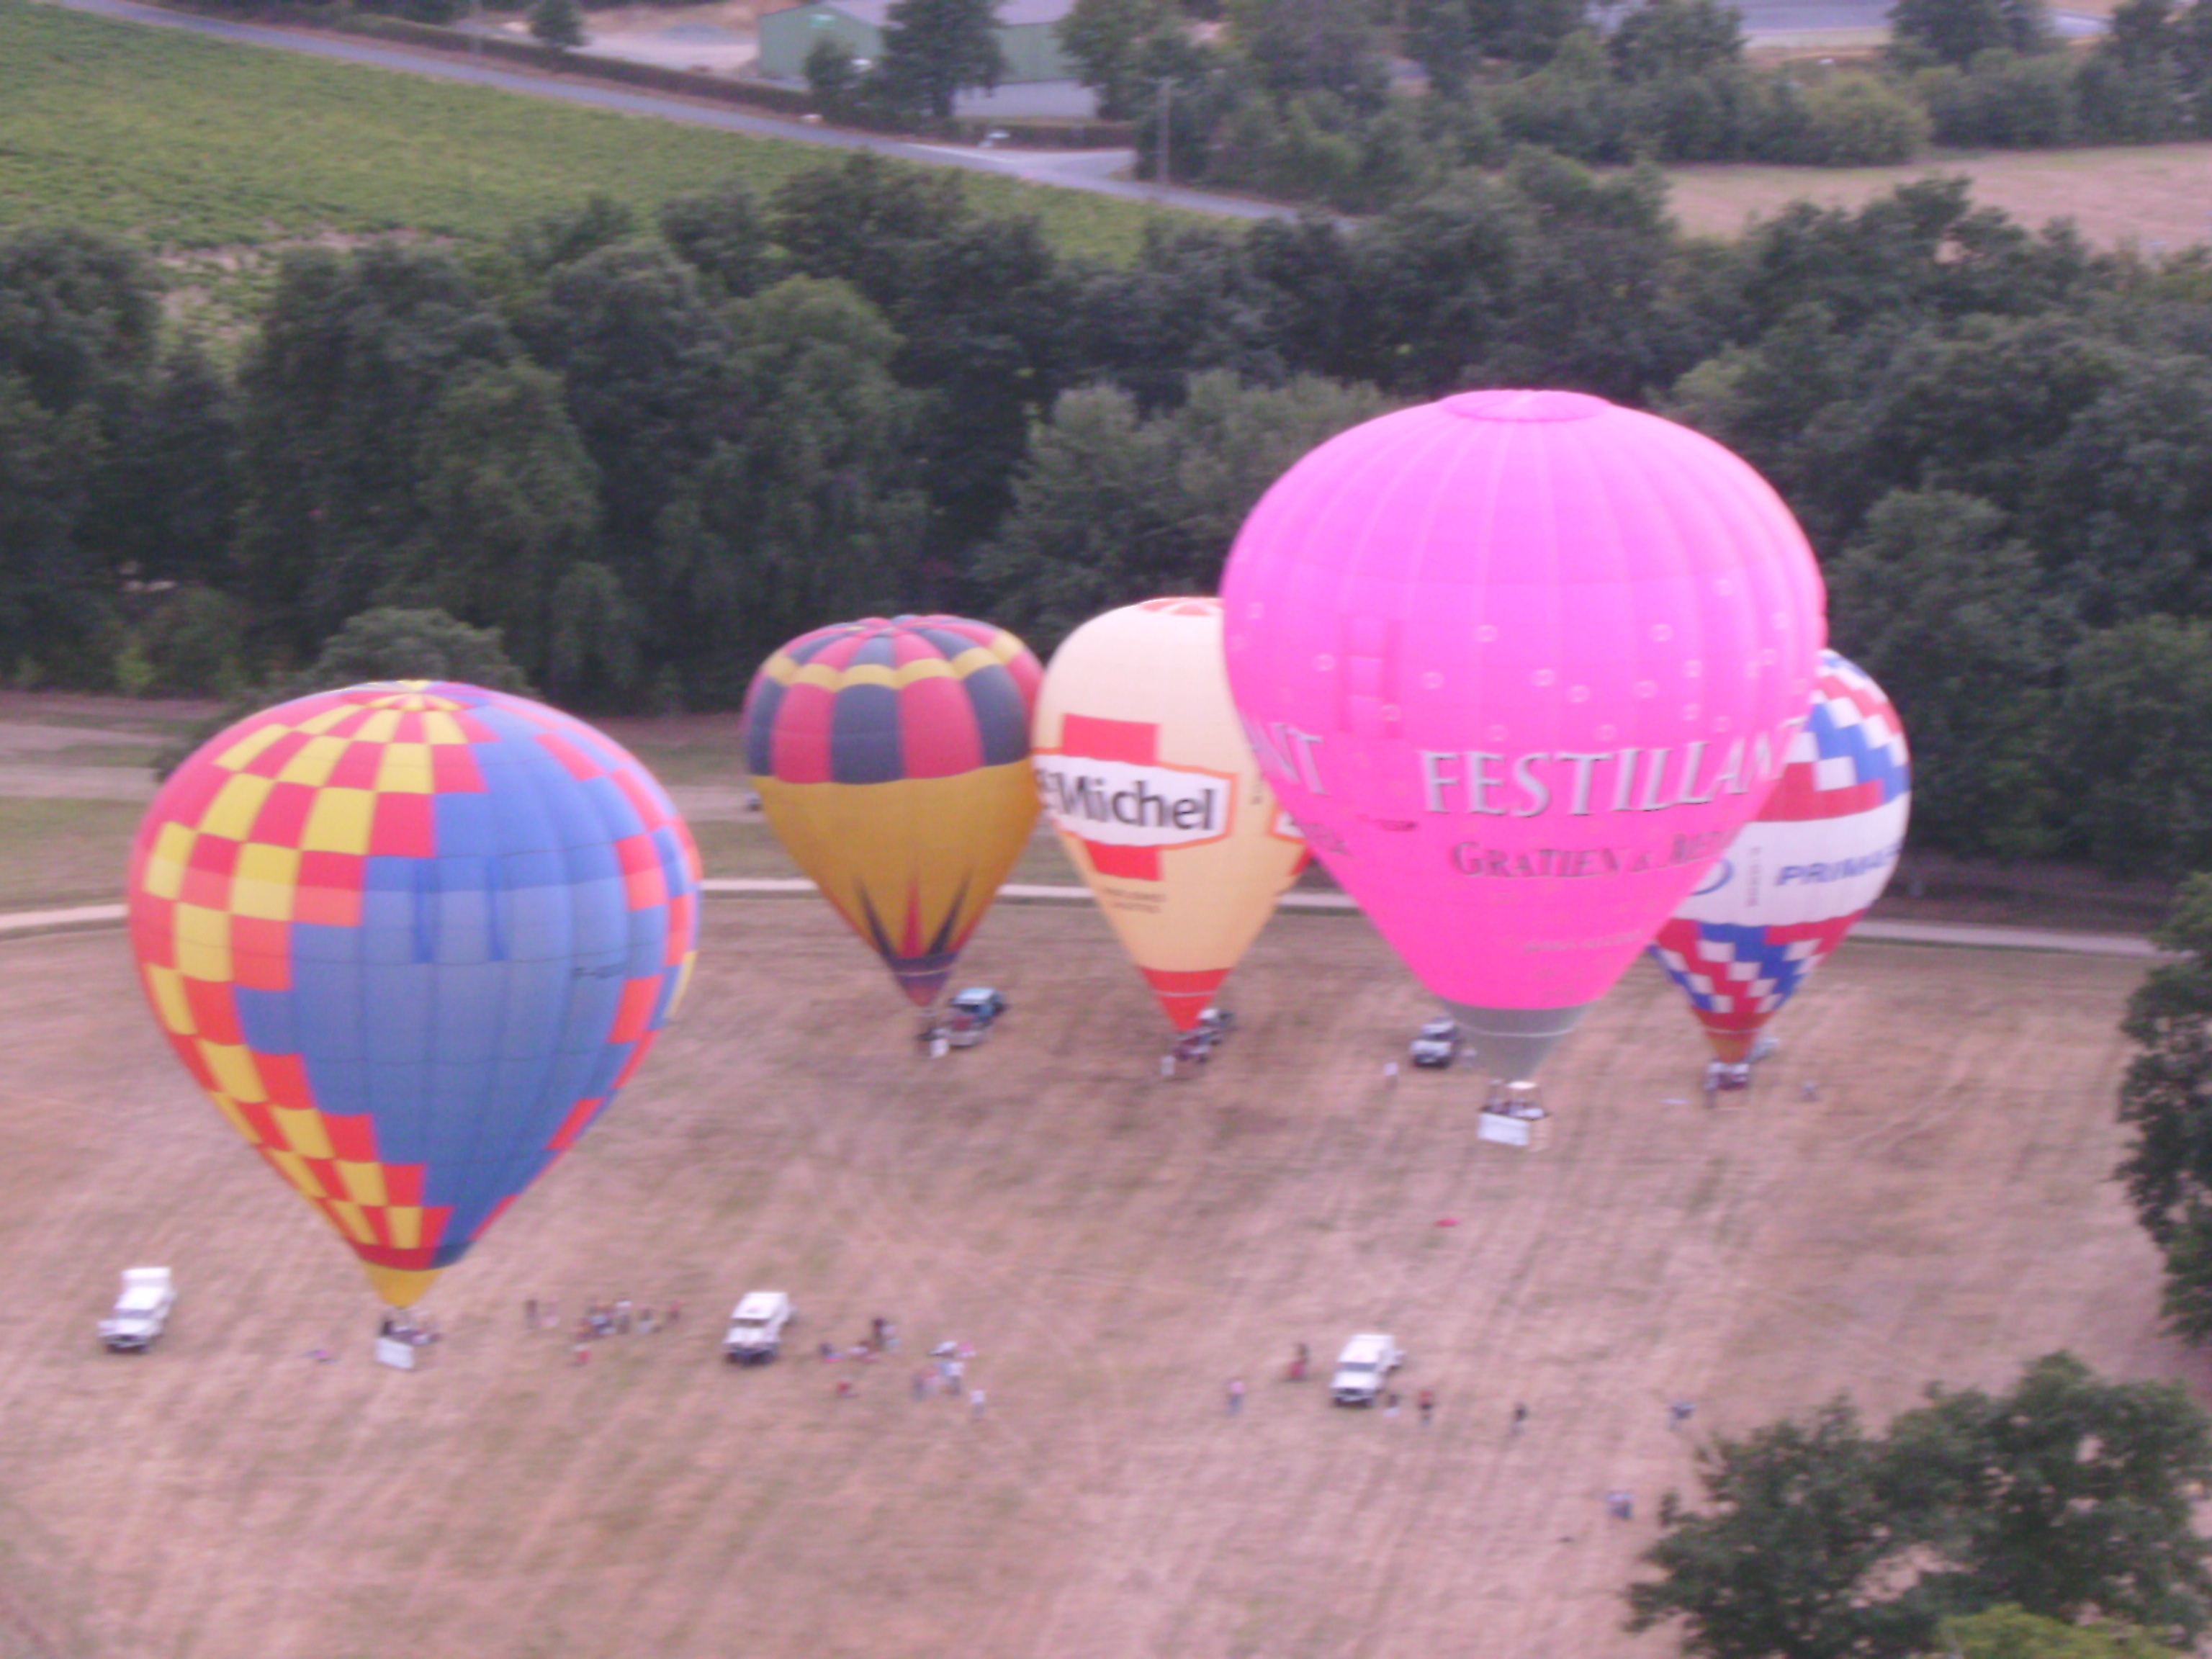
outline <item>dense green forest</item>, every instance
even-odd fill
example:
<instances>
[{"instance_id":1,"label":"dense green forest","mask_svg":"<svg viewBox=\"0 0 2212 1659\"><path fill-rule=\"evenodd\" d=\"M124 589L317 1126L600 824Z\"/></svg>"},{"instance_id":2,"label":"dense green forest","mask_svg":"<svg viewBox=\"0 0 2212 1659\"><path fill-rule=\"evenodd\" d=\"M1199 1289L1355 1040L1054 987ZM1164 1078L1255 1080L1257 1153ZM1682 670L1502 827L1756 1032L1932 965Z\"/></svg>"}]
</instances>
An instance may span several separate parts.
<instances>
[{"instance_id":1,"label":"dense green forest","mask_svg":"<svg viewBox=\"0 0 2212 1659\"><path fill-rule=\"evenodd\" d=\"M673 198L650 222L598 199L473 251L392 246L287 254L253 330L219 350L164 328L156 275L128 246L70 228L26 228L0 240L0 659L15 684L227 692L304 664L346 619L374 605L431 605L502 634L520 669L545 693L582 708L730 707L763 654L800 628L863 611L948 605L1001 618L1046 649L1084 615L1131 598L1212 585L1240 517L1276 474L1314 442L1390 404L1485 383L1570 386L1668 412L1751 458L1793 503L1826 565L1835 642L1888 684L1916 739L1921 842L1969 854L2084 856L2112 871L2177 871L2212 863L2212 252L2145 260L1973 207L1961 183L1920 182L1856 212L1796 206L1729 244L1682 238L1650 174L1599 179L1557 157L1526 151L1502 175L1465 174L1377 218L1157 230L1126 266L1057 252L1033 219L977 211L955 177L859 158L813 167L762 198L743 185Z\"/></svg>"}]
</instances>

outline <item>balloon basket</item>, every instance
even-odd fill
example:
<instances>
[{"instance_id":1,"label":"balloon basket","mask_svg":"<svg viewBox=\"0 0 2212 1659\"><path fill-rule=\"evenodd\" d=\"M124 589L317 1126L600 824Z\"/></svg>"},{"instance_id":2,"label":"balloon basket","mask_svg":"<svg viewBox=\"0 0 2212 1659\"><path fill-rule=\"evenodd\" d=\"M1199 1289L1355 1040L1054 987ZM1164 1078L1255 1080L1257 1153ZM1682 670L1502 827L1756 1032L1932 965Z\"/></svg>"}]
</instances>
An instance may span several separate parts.
<instances>
[{"instance_id":1,"label":"balloon basket","mask_svg":"<svg viewBox=\"0 0 2212 1659\"><path fill-rule=\"evenodd\" d=\"M1552 1126L1548 1117L1533 1119L1513 1116L1485 1109L1478 1115L1477 1139L1526 1151L1541 1150L1549 1144Z\"/></svg>"},{"instance_id":2,"label":"balloon basket","mask_svg":"<svg viewBox=\"0 0 2212 1659\"><path fill-rule=\"evenodd\" d=\"M373 1353L376 1363L398 1370L411 1371L428 1368L435 1360L441 1334L426 1321L419 1323L403 1314L388 1314L381 1320Z\"/></svg>"},{"instance_id":3,"label":"balloon basket","mask_svg":"<svg viewBox=\"0 0 2212 1659\"><path fill-rule=\"evenodd\" d=\"M1747 1061L1729 1062L1717 1060L1708 1061L1702 1081L1707 1106L1715 1109L1747 1109L1751 1103L1752 1065Z\"/></svg>"},{"instance_id":4,"label":"balloon basket","mask_svg":"<svg viewBox=\"0 0 2212 1659\"><path fill-rule=\"evenodd\" d=\"M1550 1115L1541 1103L1537 1085L1530 1081L1494 1082L1478 1118L1478 1139L1528 1151L1540 1150L1549 1143L1551 1129Z\"/></svg>"}]
</instances>

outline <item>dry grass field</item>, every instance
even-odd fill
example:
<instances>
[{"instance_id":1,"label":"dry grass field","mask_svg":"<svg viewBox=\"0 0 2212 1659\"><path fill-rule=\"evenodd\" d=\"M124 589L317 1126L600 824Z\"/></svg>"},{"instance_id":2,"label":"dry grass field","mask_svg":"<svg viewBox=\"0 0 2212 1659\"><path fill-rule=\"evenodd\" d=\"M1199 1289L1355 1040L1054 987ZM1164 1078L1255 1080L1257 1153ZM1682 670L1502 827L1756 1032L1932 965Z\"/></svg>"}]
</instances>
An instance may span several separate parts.
<instances>
[{"instance_id":1,"label":"dry grass field","mask_svg":"<svg viewBox=\"0 0 2212 1659\"><path fill-rule=\"evenodd\" d=\"M1954 154L1899 167L1836 169L1735 165L1688 166L1668 168L1672 211L1687 231L1733 237L1752 216L1768 217L1796 199L1854 208L1906 182L1930 175L1965 175L1972 180L1975 204L1999 208L2029 227L2039 228L2055 218L2070 218L2090 242L2108 246L2130 242L2148 251L2173 252L2212 240L2212 144L2197 143L2135 147Z\"/></svg>"},{"instance_id":2,"label":"dry grass field","mask_svg":"<svg viewBox=\"0 0 2212 1659\"><path fill-rule=\"evenodd\" d=\"M2066 1345L2111 1373L2212 1380L2154 1330L2154 1258L2104 1176L2117 1158L2115 1018L2138 969L2105 959L1854 945L1790 1014L1750 1110L1690 1105L1700 1048L1671 986L1639 967L1555 1066L1556 1139L1533 1155L1474 1143L1471 1074L1381 1075L1426 1002L1359 919L1279 917L1232 986L1244 1024L1206 1076L1161 1082L1158 1015L1091 912L1002 906L969 949L968 976L1006 988L1014 1011L984 1048L928 1062L881 969L811 900L713 903L700 974L678 1024L617 1109L430 1297L447 1337L439 1368L409 1376L370 1363L371 1299L349 1257L195 1095L139 1006L118 932L0 945L0 1028L11 1059L0 1125L0 1654L161 1659L500 1659L763 1655L1131 1659L1666 1655L1667 1637L1620 1635L1619 1599L1663 1489L1688 1484L1697 1434L1739 1431L1847 1389L1877 1414L1909 1404L1926 1381L2002 1385L2022 1358ZM1281 1380L1294 1340L1322 1357L1359 1328L1388 1328L1412 1352L1403 1417L1332 1410L1320 1382ZM149 1357L105 1355L92 1334L121 1267L171 1264L185 1294L173 1332ZM523 1299L622 1296L684 1310L675 1330L607 1340L579 1367L565 1338L523 1329ZM717 1362L717 1314L757 1285L800 1298L799 1353L755 1372ZM972 1341L987 1412L908 1392L917 1350L944 1337ZM818 1364L803 1351L858 1340L878 1312L898 1322L905 1350L875 1366ZM1674 1398L1698 1402L1692 1435L1666 1426ZM1611 1488L1635 1492L1632 1522L1605 1516ZM1409 1407L1422 1386L1441 1401L1427 1430ZM1241 1375L1252 1393L1231 1419L1223 1389Z\"/></svg>"}]
</instances>

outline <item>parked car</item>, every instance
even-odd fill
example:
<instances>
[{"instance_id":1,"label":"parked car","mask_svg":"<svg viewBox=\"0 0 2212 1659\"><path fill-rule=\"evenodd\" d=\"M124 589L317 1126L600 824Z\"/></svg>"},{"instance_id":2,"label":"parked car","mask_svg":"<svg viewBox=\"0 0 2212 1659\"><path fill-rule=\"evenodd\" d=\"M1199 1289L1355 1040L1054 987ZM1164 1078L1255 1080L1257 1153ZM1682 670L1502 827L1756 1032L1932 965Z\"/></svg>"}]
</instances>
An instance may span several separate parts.
<instances>
[{"instance_id":1,"label":"parked car","mask_svg":"<svg viewBox=\"0 0 2212 1659\"><path fill-rule=\"evenodd\" d=\"M1410 1055L1414 1066L1432 1068L1448 1068L1455 1063L1459 1052L1461 1041L1455 1022L1449 1018L1439 1018L1425 1023L1410 1045Z\"/></svg>"},{"instance_id":2,"label":"parked car","mask_svg":"<svg viewBox=\"0 0 2212 1659\"><path fill-rule=\"evenodd\" d=\"M988 1035L992 1023L989 1019L966 1012L956 1012L943 1024L941 1030L945 1041L953 1048L969 1048L979 1045Z\"/></svg>"},{"instance_id":3,"label":"parked car","mask_svg":"<svg viewBox=\"0 0 2212 1659\"><path fill-rule=\"evenodd\" d=\"M1216 1043L1225 1038L1236 1024L1236 1018L1232 1011L1221 1007L1210 1006L1200 1012L1196 1028Z\"/></svg>"},{"instance_id":4,"label":"parked car","mask_svg":"<svg viewBox=\"0 0 2212 1659\"><path fill-rule=\"evenodd\" d=\"M170 1269L164 1267L132 1267L123 1272L120 1292L111 1315L100 1323L99 1334L106 1346L112 1352L145 1352L159 1338L174 1306L177 1295Z\"/></svg>"},{"instance_id":5,"label":"parked car","mask_svg":"<svg viewBox=\"0 0 2212 1659\"><path fill-rule=\"evenodd\" d=\"M969 987L951 997L948 1007L955 1016L964 1014L973 1018L987 1027L1006 1011L1008 1004L1003 994L995 988L988 987Z\"/></svg>"},{"instance_id":6,"label":"parked car","mask_svg":"<svg viewBox=\"0 0 2212 1659\"><path fill-rule=\"evenodd\" d=\"M784 1331L797 1314L789 1295L780 1291L758 1291L744 1294L733 1310L723 1344L724 1357L732 1364L752 1364L769 1362L777 1356Z\"/></svg>"},{"instance_id":7,"label":"parked car","mask_svg":"<svg viewBox=\"0 0 2212 1659\"><path fill-rule=\"evenodd\" d=\"M1714 1060L1706 1063L1705 1085L1709 1093L1748 1090L1752 1077L1752 1067L1747 1062L1728 1062Z\"/></svg>"},{"instance_id":8,"label":"parked car","mask_svg":"<svg viewBox=\"0 0 2212 1659\"><path fill-rule=\"evenodd\" d=\"M1334 1404L1348 1406L1370 1406L1382 1392L1390 1374L1405 1363L1406 1356L1388 1334L1363 1334L1352 1336L1339 1356L1332 1383L1332 1397Z\"/></svg>"}]
</instances>

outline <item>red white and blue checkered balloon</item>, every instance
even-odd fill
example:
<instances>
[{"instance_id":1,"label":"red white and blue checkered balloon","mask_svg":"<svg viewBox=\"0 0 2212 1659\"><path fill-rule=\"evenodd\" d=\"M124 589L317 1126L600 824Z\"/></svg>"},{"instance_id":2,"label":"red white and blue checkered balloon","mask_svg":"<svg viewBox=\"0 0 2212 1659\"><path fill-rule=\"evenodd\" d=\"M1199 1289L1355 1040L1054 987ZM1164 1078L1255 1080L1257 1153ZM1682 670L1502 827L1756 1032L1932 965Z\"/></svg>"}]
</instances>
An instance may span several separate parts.
<instances>
[{"instance_id":1,"label":"red white and blue checkered balloon","mask_svg":"<svg viewBox=\"0 0 2212 1659\"><path fill-rule=\"evenodd\" d=\"M1657 935L1651 953L1684 990L1717 1056L1730 1062L1744 1059L1764 1025L1845 937L1885 888L1904 844L1910 810L1911 767L1904 728L1887 697L1871 678L1837 653L1824 652L1813 705L1792 742L1784 771L1757 819L1746 827Z\"/></svg>"}]
</instances>

